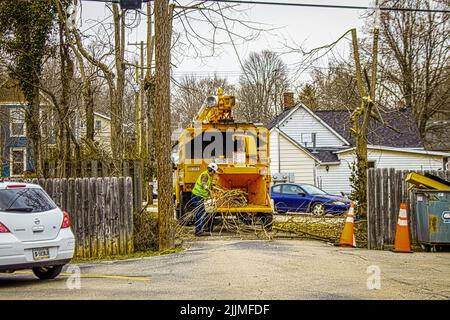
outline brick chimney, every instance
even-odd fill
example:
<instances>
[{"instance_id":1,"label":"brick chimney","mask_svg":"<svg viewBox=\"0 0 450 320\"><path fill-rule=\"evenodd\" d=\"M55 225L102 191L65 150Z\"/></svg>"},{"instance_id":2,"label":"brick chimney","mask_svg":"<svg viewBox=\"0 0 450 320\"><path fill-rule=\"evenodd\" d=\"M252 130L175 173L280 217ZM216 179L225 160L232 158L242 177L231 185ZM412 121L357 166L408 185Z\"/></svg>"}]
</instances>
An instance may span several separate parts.
<instances>
[{"instance_id":1,"label":"brick chimney","mask_svg":"<svg viewBox=\"0 0 450 320\"><path fill-rule=\"evenodd\" d=\"M289 109L295 106L294 99L294 93L292 92L286 92L283 94L283 98L284 106L283 104L284 110L285 110Z\"/></svg>"}]
</instances>

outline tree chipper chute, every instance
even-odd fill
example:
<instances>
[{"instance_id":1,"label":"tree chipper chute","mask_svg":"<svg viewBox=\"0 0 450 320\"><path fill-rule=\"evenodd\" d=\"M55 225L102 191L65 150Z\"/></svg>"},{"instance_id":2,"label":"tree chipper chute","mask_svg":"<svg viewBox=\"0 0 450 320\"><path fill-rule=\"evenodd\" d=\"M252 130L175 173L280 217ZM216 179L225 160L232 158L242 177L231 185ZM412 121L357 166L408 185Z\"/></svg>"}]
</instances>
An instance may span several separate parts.
<instances>
[{"instance_id":1,"label":"tree chipper chute","mask_svg":"<svg viewBox=\"0 0 450 320\"><path fill-rule=\"evenodd\" d=\"M214 181L215 188L222 191L241 190L240 196L244 195L245 199L239 204L233 201L220 201L215 203L213 215L217 217L234 216L242 219L246 222L253 221L261 221L267 228L272 226L273 206L269 193L270 182L269 161L269 132L264 126L251 123L238 123L233 120L232 111L236 104L236 96L224 95L219 87L218 95L208 97L193 121L192 125L183 131L178 140L178 158L175 182L177 213L177 217L180 221L193 209L191 205L191 192L199 175L207 169L207 165L212 162L216 163L219 169Z\"/></svg>"}]
</instances>

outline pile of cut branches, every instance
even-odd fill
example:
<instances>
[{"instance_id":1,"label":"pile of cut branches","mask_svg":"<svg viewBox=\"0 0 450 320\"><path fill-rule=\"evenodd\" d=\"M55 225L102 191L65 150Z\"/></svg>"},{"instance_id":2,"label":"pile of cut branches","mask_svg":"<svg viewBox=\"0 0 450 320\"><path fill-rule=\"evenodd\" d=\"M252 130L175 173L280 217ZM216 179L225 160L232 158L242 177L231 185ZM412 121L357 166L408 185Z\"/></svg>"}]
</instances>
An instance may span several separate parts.
<instances>
[{"instance_id":1,"label":"pile of cut branches","mask_svg":"<svg viewBox=\"0 0 450 320\"><path fill-rule=\"evenodd\" d=\"M243 207L247 206L248 202L247 196L247 192L240 189L225 189L218 187L214 187L211 195L213 202L215 208L223 207L227 208L232 207Z\"/></svg>"},{"instance_id":2,"label":"pile of cut branches","mask_svg":"<svg viewBox=\"0 0 450 320\"><path fill-rule=\"evenodd\" d=\"M276 230L293 233L302 238L314 239L334 243L338 243L344 226L345 217L326 218L324 217L314 217L304 217L294 220L294 218L289 219L288 221L276 223L273 228ZM358 247L366 247L367 243L367 221L360 221L354 223L354 231L356 242Z\"/></svg>"},{"instance_id":3,"label":"pile of cut branches","mask_svg":"<svg viewBox=\"0 0 450 320\"><path fill-rule=\"evenodd\" d=\"M271 235L267 232L266 227L262 224L260 219L255 215L237 212L218 212L217 208L242 208L248 205L248 194L244 190L238 189L226 189L215 186L211 193L211 198L205 200L205 202L194 207L184 215L182 219L178 220L178 225L176 229L176 237L188 238L193 232L185 226L194 225L200 220L204 221L205 231L213 230L212 225L219 223L220 228L215 228L219 235L224 231L234 232L238 234L244 234L253 233L259 237L261 236L271 239ZM205 210L201 207L205 205Z\"/></svg>"}]
</instances>

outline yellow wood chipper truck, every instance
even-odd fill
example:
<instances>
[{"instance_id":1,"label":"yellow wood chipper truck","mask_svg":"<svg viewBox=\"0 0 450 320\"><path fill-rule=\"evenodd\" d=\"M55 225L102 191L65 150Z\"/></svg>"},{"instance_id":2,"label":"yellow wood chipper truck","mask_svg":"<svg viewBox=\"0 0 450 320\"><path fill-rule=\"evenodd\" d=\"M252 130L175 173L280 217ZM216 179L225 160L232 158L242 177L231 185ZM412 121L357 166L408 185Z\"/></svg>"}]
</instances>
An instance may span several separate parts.
<instances>
[{"instance_id":1,"label":"yellow wood chipper truck","mask_svg":"<svg viewBox=\"0 0 450 320\"><path fill-rule=\"evenodd\" d=\"M227 190L232 189L240 189L245 193L247 198L244 206L225 205L221 207L216 207L214 213L216 217L238 217L246 222L255 221L262 222L266 227L271 228L273 213L273 206L269 192L271 176L269 170L269 131L264 126L251 123L238 123L233 120L232 111L236 104L236 96L224 95L220 87L217 96L208 97L190 126L182 132L178 140L178 158L175 176L175 185L177 217L180 220L193 209L190 205L191 192L200 174L207 169L207 165L212 162L216 163L219 169L214 182L215 187Z\"/></svg>"}]
</instances>

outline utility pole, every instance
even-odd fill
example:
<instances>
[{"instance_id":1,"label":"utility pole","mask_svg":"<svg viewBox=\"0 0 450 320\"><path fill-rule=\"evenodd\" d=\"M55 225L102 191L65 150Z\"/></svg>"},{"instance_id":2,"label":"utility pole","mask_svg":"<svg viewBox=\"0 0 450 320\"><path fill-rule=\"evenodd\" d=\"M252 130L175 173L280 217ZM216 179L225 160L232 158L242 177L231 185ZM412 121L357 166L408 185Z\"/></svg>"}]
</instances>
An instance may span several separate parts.
<instances>
[{"instance_id":1,"label":"utility pole","mask_svg":"<svg viewBox=\"0 0 450 320\"><path fill-rule=\"evenodd\" d=\"M137 92L135 92L135 112L136 140L136 151L140 156L141 154L141 134L140 136L142 124L140 120L141 116L141 111L140 94ZM140 88L141 86L139 79L139 70L138 63L136 60L135 71L135 81L139 84Z\"/></svg>"},{"instance_id":2,"label":"utility pole","mask_svg":"<svg viewBox=\"0 0 450 320\"><path fill-rule=\"evenodd\" d=\"M378 58L379 27L378 23L379 15L379 1L376 0L375 9L375 14L373 43L372 54L371 80L367 84L368 90L367 94L362 81L362 70L360 60L359 50L356 32L356 28L352 30L352 39L356 72L356 81L357 87L361 100L361 105L353 112L353 126L352 130L355 135L356 145L356 165L357 185L358 213L364 217L367 215L367 172L368 166L367 162L368 158L367 153L367 142L370 119L375 99L377 74Z\"/></svg>"},{"instance_id":3,"label":"utility pole","mask_svg":"<svg viewBox=\"0 0 450 320\"><path fill-rule=\"evenodd\" d=\"M155 57L156 71L155 75L156 81L156 139L158 142L156 145L156 159L158 190L158 215L159 237L159 250L164 250L173 248L174 244L174 225L173 182L173 173L171 156L170 107L170 56L172 27L173 5L169 6L169 0L154 0L155 20Z\"/></svg>"},{"instance_id":4,"label":"utility pole","mask_svg":"<svg viewBox=\"0 0 450 320\"><path fill-rule=\"evenodd\" d=\"M136 62L135 67L135 79L139 86L139 92L136 93L136 148L137 152L141 157L146 151L147 147L145 129L145 122L144 113L145 107L144 105L145 101L144 92L145 94L144 85L144 70L149 67L144 65L144 45L148 44L141 41L137 43L127 43L130 45L138 46L140 50L140 63Z\"/></svg>"},{"instance_id":5,"label":"utility pole","mask_svg":"<svg viewBox=\"0 0 450 320\"><path fill-rule=\"evenodd\" d=\"M146 154L148 155L147 162L147 174L146 176L148 185L147 192L147 202L149 205L153 205L153 181L155 173L155 147L155 112L155 101L154 97L155 91L153 79L153 75L151 69L153 60L154 40L152 29L152 7L150 2L147 2L146 15L147 13L147 53L146 57L147 59L146 63L147 67L145 78L146 87L147 107L146 113L147 121L147 137Z\"/></svg>"},{"instance_id":6,"label":"utility pole","mask_svg":"<svg viewBox=\"0 0 450 320\"><path fill-rule=\"evenodd\" d=\"M144 101L145 103L144 92L144 57L144 43L142 40L140 43L140 64L141 68L140 81L140 111L139 115L140 125L139 130L140 128L139 136L140 134L139 149L139 155L143 156L142 155L144 151L145 153L146 147L146 136L144 133L145 123L145 119L143 115L145 114L144 109L145 111Z\"/></svg>"}]
</instances>

